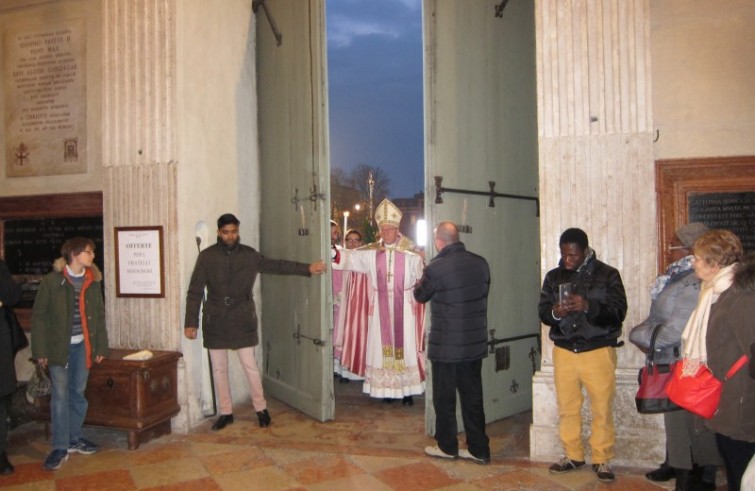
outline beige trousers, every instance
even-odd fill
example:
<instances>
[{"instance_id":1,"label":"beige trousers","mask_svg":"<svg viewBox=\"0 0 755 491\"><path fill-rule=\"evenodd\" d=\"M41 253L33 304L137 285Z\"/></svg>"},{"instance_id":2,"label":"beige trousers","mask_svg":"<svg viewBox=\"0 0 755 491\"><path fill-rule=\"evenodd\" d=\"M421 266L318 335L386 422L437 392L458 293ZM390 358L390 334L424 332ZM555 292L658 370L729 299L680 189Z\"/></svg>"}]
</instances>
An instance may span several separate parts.
<instances>
[{"instance_id":1,"label":"beige trousers","mask_svg":"<svg viewBox=\"0 0 755 491\"><path fill-rule=\"evenodd\" d=\"M230 415L233 411L228 369L228 350L222 349L209 349L212 366L214 382L219 406L220 415ZM253 346L235 350L248 381L253 406L256 412L263 411L267 407L264 395L260 372L256 361Z\"/></svg>"}]
</instances>

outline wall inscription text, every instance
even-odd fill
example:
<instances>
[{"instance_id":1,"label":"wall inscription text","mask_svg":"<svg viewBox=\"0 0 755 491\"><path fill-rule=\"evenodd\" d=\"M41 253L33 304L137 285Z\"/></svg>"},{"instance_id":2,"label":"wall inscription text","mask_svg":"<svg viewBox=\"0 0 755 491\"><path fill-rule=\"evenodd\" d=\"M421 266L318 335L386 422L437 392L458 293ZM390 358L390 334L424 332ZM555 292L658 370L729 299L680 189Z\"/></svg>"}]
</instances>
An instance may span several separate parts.
<instances>
[{"instance_id":1,"label":"wall inscription text","mask_svg":"<svg viewBox=\"0 0 755 491\"><path fill-rule=\"evenodd\" d=\"M86 153L87 141L86 109L85 30L83 21L72 21L61 25L35 29L5 31L3 42L3 65L6 141L5 157L7 177L22 177L84 173L87 169Z\"/></svg>"}]
</instances>

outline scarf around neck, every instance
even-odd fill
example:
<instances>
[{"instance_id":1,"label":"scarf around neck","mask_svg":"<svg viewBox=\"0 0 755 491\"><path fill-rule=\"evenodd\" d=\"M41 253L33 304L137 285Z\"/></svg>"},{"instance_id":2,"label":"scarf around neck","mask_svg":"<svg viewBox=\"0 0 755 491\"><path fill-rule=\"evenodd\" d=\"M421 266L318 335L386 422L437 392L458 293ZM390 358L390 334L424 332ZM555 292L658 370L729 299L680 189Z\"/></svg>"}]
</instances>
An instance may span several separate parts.
<instances>
[{"instance_id":1,"label":"scarf around neck","mask_svg":"<svg viewBox=\"0 0 755 491\"><path fill-rule=\"evenodd\" d=\"M701 289L696 308L691 315L682 334L682 351L683 365L682 376L690 376L695 375L701 366L707 364L707 357L706 338L711 308L723 292L732 285L737 264L735 263L719 270L712 280L702 282Z\"/></svg>"},{"instance_id":2,"label":"scarf around neck","mask_svg":"<svg viewBox=\"0 0 755 491\"><path fill-rule=\"evenodd\" d=\"M670 282L694 269L694 264L693 262L694 256L688 255L669 265L666 271L657 277L654 282L650 292L651 300L655 301Z\"/></svg>"}]
</instances>

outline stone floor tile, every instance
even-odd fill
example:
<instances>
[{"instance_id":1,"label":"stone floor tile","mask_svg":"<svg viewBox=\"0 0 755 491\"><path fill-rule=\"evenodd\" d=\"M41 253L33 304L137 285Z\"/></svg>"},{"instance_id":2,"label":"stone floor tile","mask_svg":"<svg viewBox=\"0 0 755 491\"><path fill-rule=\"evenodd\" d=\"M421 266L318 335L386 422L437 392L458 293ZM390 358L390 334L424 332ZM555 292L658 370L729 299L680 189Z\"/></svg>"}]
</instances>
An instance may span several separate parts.
<instances>
[{"instance_id":1,"label":"stone floor tile","mask_svg":"<svg viewBox=\"0 0 755 491\"><path fill-rule=\"evenodd\" d=\"M0 476L0 487L28 484L39 482L50 482L54 485L54 473L43 469L41 460L35 462L23 463L18 464L11 454L9 457L15 468L15 472L12 475Z\"/></svg>"},{"instance_id":2,"label":"stone floor tile","mask_svg":"<svg viewBox=\"0 0 755 491\"><path fill-rule=\"evenodd\" d=\"M451 477L441 469L428 462L421 462L400 467L396 467L376 472L374 475L379 479L396 490L426 491L439 489L460 482L459 480Z\"/></svg>"},{"instance_id":3,"label":"stone floor tile","mask_svg":"<svg viewBox=\"0 0 755 491\"><path fill-rule=\"evenodd\" d=\"M207 477L201 479L186 481L149 488L143 488L139 491L222 491L222 489L218 483L211 477ZM103 488L104 491L107 488Z\"/></svg>"},{"instance_id":4,"label":"stone floor tile","mask_svg":"<svg viewBox=\"0 0 755 491\"><path fill-rule=\"evenodd\" d=\"M525 490L556 491L566 491L570 489L542 476L533 473L526 470L512 470L514 471L500 473L496 475L471 480L470 482L482 489L492 491Z\"/></svg>"},{"instance_id":5,"label":"stone floor tile","mask_svg":"<svg viewBox=\"0 0 755 491\"><path fill-rule=\"evenodd\" d=\"M137 487L128 470L122 469L92 473L60 478L56 478L56 491L106 490L109 491L129 491L136 490Z\"/></svg>"},{"instance_id":6,"label":"stone floor tile","mask_svg":"<svg viewBox=\"0 0 755 491\"><path fill-rule=\"evenodd\" d=\"M425 459L421 456L415 460L408 460L402 457L390 457L366 455L349 455L350 460L370 474L381 470L404 466L413 463L417 463Z\"/></svg>"},{"instance_id":7,"label":"stone floor tile","mask_svg":"<svg viewBox=\"0 0 755 491\"><path fill-rule=\"evenodd\" d=\"M364 470L349 461L342 456L338 455L322 455L315 458L286 466L284 470L302 484L306 485L358 475L364 474Z\"/></svg>"},{"instance_id":8,"label":"stone floor tile","mask_svg":"<svg viewBox=\"0 0 755 491\"><path fill-rule=\"evenodd\" d=\"M223 491L248 491L252 489L256 491L290 491L294 489L306 489L292 477L287 474L282 470L274 466L266 467L216 476L214 478Z\"/></svg>"},{"instance_id":9,"label":"stone floor tile","mask_svg":"<svg viewBox=\"0 0 755 491\"><path fill-rule=\"evenodd\" d=\"M337 479L324 481L309 485L305 488L309 491L393 491L393 488L384 483L374 476L367 474L359 474Z\"/></svg>"},{"instance_id":10,"label":"stone floor tile","mask_svg":"<svg viewBox=\"0 0 755 491\"><path fill-rule=\"evenodd\" d=\"M206 469L198 458L194 457L171 460L162 460L156 463L135 466L130 469L131 476L139 489L143 488L160 486L203 478L208 476Z\"/></svg>"},{"instance_id":11,"label":"stone floor tile","mask_svg":"<svg viewBox=\"0 0 755 491\"><path fill-rule=\"evenodd\" d=\"M14 429L10 434L9 455L16 468L16 474L0 477L1 490L48 491L59 489L117 489L203 491L225 490L346 491L465 491L488 490L517 491L664 491L673 489L675 483L652 483L643 477L647 469L615 468L616 482L609 484L600 483L590 469L558 476L548 473L549 463L529 461L529 428L532 418L531 411L488 424L492 462L486 467L462 461L447 462L425 457L423 449L435 441L424 433L424 397L416 397L414 406L406 407L397 402L389 405L361 394L360 384L337 384L336 389L336 420L324 423L314 420L274 399L267 400L274 423L268 428L259 428L256 415L248 403L234 408L235 423L218 432L212 432L210 427L215 418L209 418L188 434L164 436L129 451L126 431L85 427L86 437L101 445L101 451L89 456L75 454L56 472L42 470L42 462L51 449L42 424L31 422ZM719 474L719 484L725 481L723 469ZM464 447L465 435L461 434L458 441ZM727 487L721 484L717 491L724 491Z\"/></svg>"},{"instance_id":12,"label":"stone floor tile","mask_svg":"<svg viewBox=\"0 0 755 491\"><path fill-rule=\"evenodd\" d=\"M211 475L218 475L241 471L272 465L273 461L267 457L261 449L252 447L239 448L232 445L233 451L220 454L216 454L200 457L200 459L208 473Z\"/></svg>"}]
</instances>

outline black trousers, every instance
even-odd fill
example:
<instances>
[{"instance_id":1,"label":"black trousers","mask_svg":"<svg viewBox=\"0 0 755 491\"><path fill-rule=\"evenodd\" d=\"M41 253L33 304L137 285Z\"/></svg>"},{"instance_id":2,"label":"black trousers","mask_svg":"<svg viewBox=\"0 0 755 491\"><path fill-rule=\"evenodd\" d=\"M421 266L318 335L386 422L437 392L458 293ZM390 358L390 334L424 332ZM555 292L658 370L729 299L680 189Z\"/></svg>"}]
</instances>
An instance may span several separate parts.
<instances>
[{"instance_id":1,"label":"black trousers","mask_svg":"<svg viewBox=\"0 0 755 491\"><path fill-rule=\"evenodd\" d=\"M2 396L0 398L0 452L5 452L7 449L8 423L7 420L8 413L7 409L10 402L12 395Z\"/></svg>"},{"instance_id":2,"label":"black trousers","mask_svg":"<svg viewBox=\"0 0 755 491\"><path fill-rule=\"evenodd\" d=\"M485 421L481 375L482 359L469 362L449 363L432 361L432 372L433 404L436 415L436 426L435 437L441 450L450 455L458 455L458 448L456 414L456 395L458 391L464 428L466 433L467 445L469 451L474 457L490 459L489 439L485 432Z\"/></svg>"},{"instance_id":3,"label":"black trousers","mask_svg":"<svg viewBox=\"0 0 755 491\"><path fill-rule=\"evenodd\" d=\"M728 491L740 491L742 478L750 460L755 453L755 442L749 442L740 440L736 440L722 434L716 432L716 440L719 451L724 460L727 476Z\"/></svg>"}]
</instances>

